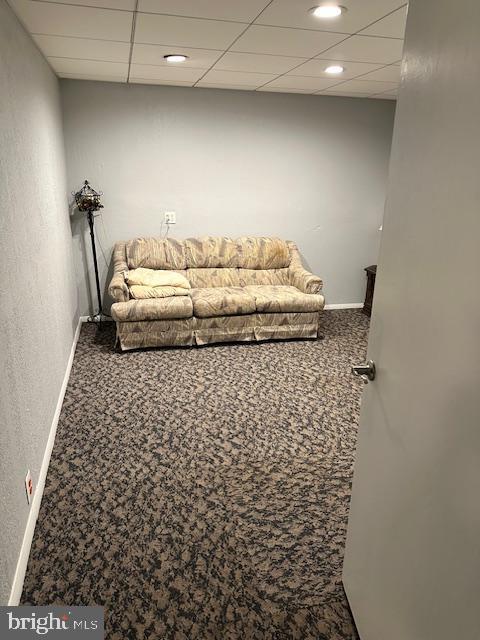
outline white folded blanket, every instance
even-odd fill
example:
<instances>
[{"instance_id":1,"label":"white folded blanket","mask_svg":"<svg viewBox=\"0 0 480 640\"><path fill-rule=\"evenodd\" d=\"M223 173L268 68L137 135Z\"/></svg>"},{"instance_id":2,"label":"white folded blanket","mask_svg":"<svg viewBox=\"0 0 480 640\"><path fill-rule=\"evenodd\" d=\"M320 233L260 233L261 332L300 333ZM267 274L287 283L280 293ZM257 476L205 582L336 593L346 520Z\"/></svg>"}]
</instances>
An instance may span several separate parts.
<instances>
[{"instance_id":1,"label":"white folded blanket","mask_svg":"<svg viewBox=\"0 0 480 640\"><path fill-rule=\"evenodd\" d=\"M168 270L157 270L145 268L138 268L126 272L125 277L127 283L132 297L136 299L153 298L160 298L181 295L188 295L191 287L187 278L180 273Z\"/></svg>"}]
</instances>

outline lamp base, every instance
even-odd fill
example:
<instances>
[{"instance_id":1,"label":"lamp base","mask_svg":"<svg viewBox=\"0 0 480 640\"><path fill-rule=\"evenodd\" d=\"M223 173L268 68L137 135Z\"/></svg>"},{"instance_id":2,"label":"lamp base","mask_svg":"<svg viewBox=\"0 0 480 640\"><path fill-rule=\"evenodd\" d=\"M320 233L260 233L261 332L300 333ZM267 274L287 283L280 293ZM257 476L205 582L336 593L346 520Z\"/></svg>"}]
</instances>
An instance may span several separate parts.
<instances>
[{"instance_id":1,"label":"lamp base","mask_svg":"<svg viewBox=\"0 0 480 640\"><path fill-rule=\"evenodd\" d=\"M104 322L108 320L109 316L108 316L102 312L94 315L90 315L87 320L88 324L89 323L97 324L101 329L103 327L104 323Z\"/></svg>"}]
</instances>

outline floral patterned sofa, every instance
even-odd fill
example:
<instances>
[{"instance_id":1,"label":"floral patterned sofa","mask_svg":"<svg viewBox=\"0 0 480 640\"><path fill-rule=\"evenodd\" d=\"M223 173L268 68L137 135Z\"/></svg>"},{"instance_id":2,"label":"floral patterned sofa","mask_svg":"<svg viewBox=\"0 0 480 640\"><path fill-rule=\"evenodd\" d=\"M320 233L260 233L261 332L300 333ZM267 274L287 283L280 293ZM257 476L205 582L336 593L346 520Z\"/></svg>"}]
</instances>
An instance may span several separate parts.
<instances>
[{"instance_id":1,"label":"floral patterned sofa","mask_svg":"<svg viewBox=\"0 0 480 640\"><path fill-rule=\"evenodd\" d=\"M299 252L294 243L271 237L244 237L236 239L221 237L203 237L181 241L169 238L139 238L115 244L113 257L114 273L108 290L115 301L110 310L117 327L117 338L122 350L170 345L185 346L223 342L299 338L317 338L320 313L324 306L324 298L321 294L322 280L303 268ZM129 270L141 268L175 271L185 276L191 287L186 295L146 299L133 299L127 282Z\"/></svg>"}]
</instances>

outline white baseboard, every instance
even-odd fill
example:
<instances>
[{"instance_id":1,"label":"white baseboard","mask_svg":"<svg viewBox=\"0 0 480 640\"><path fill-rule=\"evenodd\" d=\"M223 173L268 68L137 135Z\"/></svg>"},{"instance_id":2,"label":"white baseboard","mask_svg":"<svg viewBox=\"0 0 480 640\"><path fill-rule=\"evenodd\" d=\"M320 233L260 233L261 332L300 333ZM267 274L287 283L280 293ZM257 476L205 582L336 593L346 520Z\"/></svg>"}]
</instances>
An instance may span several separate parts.
<instances>
[{"instance_id":1,"label":"white baseboard","mask_svg":"<svg viewBox=\"0 0 480 640\"><path fill-rule=\"evenodd\" d=\"M79 337L82 324L89 318L86 316L81 316L78 321L64 377L60 391L48 438L35 490L28 517L15 573L8 603L8 606L18 606L21 596L32 542L41 502L58 423L67 386L74 357L76 347Z\"/></svg>"},{"instance_id":2,"label":"white baseboard","mask_svg":"<svg viewBox=\"0 0 480 640\"><path fill-rule=\"evenodd\" d=\"M363 303L342 303L340 304L329 304L325 305L324 309L326 310L341 309L352 309L363 308Z\"/></svg>"}]
</instances>

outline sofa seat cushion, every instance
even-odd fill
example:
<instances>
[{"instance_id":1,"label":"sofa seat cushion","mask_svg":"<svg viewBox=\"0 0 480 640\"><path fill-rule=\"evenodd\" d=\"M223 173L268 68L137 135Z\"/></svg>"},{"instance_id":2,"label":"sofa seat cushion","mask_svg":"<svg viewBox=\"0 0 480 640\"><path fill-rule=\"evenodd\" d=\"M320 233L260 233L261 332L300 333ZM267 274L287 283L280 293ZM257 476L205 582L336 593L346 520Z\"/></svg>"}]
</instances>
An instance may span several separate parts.
<instances>
[{"instance_id":1,"label":"sofa seat cushion","mask_svg":"<svg viewBox=\"0 0 480 640\"><path fill-rule=\"evenodd\" d=\"M257 312L262 313L295 313L302 312L307 313L320 311L324 305L324 299L322 295L312 294L305 294L295 287L291 286L255 285L248 285L244 289L254 297Z\"/></svg>"},{"instance_id":2,"label":"sofa seat cushion","mask_svg":"<svg viewBox=\"0 0 480 640\"><path fill-rule=\"evenodd\" d=\"M131 300L127 302L119 302L112 305L111 310L113 320L120 322L125 322L151 320L178 319L189 318L193 316L193 307L191 297L185 295L162 298Z\"/></svg>"},{"instance_id":3,"label":"sofa seat cushion","mask_svg":"<svg viewBox=\"0 0 480 640\"><path fill-rule=\"evenodd\" d=\"M255 299L244 288L238 287L216 287L214 288L197 288L191 290L191 296L193 304L194 315L201 318L210 317L251 314L255 312Z\"/></svg>"}]
</instances>

